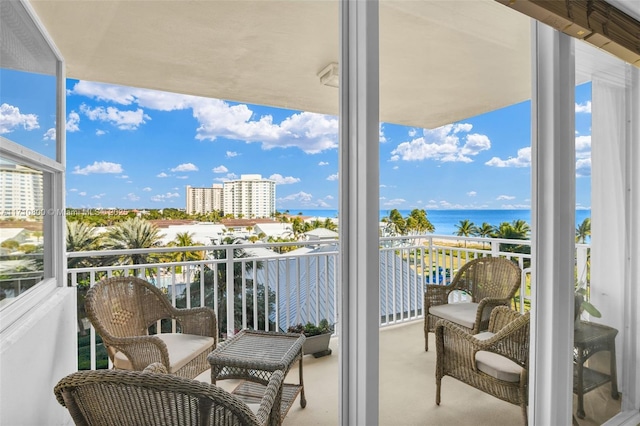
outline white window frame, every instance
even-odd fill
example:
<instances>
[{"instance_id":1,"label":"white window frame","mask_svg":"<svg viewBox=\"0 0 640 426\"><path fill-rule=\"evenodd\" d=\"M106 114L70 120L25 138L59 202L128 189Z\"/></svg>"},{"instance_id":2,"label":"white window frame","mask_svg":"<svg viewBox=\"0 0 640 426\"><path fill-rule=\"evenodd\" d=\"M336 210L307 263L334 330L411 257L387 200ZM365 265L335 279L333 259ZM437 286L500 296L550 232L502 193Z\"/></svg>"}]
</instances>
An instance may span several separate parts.
<instances>
[{"instance_id":1,"label":"white window frame","mask_svg":"<svg viewBox=\"0 0 640 426\"><path fill-rule=\"evenodd\" d=\"M43 207L47 213L43 218L44 280L0 308L0 333L12 326L16 321L26 315L39 304L46 300L55 289L66 285L66 226L64 213L65 203L64 173L66 160L65 139L66 107L65 69L64 62L60 53L29 3L23 0L19 2L24 9L56 58L56 158L52 159L16 143L3 138L0 147L0 156L16 163L27 166L43 173Z\"/></svg>"}]
</instances>

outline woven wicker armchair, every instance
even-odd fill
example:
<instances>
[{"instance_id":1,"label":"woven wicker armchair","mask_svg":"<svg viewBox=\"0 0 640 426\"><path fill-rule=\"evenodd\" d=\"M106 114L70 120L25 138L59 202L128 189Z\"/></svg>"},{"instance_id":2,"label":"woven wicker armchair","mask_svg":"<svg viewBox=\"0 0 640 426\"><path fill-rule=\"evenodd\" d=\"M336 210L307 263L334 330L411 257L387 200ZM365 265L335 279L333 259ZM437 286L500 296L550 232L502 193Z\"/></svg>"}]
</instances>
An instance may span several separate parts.
<instances>
[{"instance_id":1,"label":"woven wicker armchair","mask_svg":"<svg viewBox=\"0 0 640 426\"><path fill-rule=\"evenodd\" d=\"M271 412L279 413L280 390L284 374L280 370L273 373L262 397L260 404L248 405L235 396L214 385L173 375L149 372L155 369L142 371L108 370L80 371L63 378L54 389L54 393L59 403L68 409L76 425L90 426L131 425L141 426L174 425L178 426L201 425L233 425L272 425Z\"/></svg>"},{"instance_id":2,"label":"woven wicker armchair","mask_svg":"<svg viewBox=\"0 0 640 426\"><path fill-rule=\"evenodd\" d=\"M441 397L441 384L443 376L450 376L502 400L521 406L524 424L527 425L529 338L529 313L521 314L506 307L502 306L494 309L491 314L488 331L474 335L448 320L439 320L436 329L436 349L437 353L436 370L436 404L440 405Z\"/></svg>"},{"instance_id":3,"label":"woven wicker armchair","mask_svg":"<svg viewBox=\"0 0 640 426\"><path fill-rule=\"evenodd\" d=\"M216 347L218 331L215 313L212 309L205 307L186 309L178 309L172 306L165 294L147 281L133 277L113 277L102 280L88 291L85 300L87 316L97 332L102 338L115 369L140 370L157 361L163 364L169 373L188 378L193 378L210 368L206 356ZM164 319L175 320L177 333L169 333L149 334L149 328Z\"/></svg>"},{"instance_id":4,"label":"woven wicker armchair","mask_svg":"<svg viewBox=\"0 0 640 426\"><path fill-rule=\"evenodd\" d=\"M447 285L427 284L424 296L424 325L425 351L428 351L428 333L434 331L438 319L446 319L455 323L474 334L487 329L491 312L494 307L502 305L509 305L519 287L521 278L521 270L515 263L507 259L498 257L481 257L468 262L461 267L454 277L451 283ZM465 303L449 303L449 295L454 290L462 291L471 296L471 302Z\"/></svg>"}]
</instances>

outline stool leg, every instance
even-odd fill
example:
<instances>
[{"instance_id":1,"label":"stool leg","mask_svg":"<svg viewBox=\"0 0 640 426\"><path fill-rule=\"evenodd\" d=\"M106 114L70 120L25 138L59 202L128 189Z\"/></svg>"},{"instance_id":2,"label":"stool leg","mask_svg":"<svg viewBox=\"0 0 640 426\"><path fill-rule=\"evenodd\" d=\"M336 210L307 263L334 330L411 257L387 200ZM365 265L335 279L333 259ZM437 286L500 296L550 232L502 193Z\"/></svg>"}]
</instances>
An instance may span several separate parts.
<instances>
[{"instance_id":1,"label":"stool leg","mask_svg":"<svg viewBox=\"0 0 640 426\"><path fill-rule=\"evenodd\" d=\"M299 364L299 383L301 387L300 404L302 408L306 408L306 400L304 391L303 374L303 355L301 351L300 355Z\"/></svg>"},{"instance_id":2,"label":"stool leg","mask_svg":"<svg viewBox=\"0 0 640 426\"><path fill-rule=\"evenodd\" d=\"M615 341L615 337L611 339L610 346L610 368L611 388L612 396L615 400L619 399L619 396L617 384L617 375L616 360Z\"/></svg>"}]
</instances>

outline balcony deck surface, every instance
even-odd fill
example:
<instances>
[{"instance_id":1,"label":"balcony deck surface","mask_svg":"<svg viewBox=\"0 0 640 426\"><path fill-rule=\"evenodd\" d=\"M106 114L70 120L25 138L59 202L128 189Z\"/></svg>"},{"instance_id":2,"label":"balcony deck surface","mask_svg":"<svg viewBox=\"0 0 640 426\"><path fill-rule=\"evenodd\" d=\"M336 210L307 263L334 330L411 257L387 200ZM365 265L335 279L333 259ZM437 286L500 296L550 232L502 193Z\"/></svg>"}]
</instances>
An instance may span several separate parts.
<instances>
[{"instance_id":1,"label":"balcony deck surface","mask_svg":"<svg viewBox=\"0 0 640 426\"><path fill-rule=\"evenodd\" d=\"M379 424L392 426L405 425L488 425L522 425L520 407L502 401L449 377L443 378L441 406L435 405L435 363L436 357L434 335L430 333L430 351L425 353L422 326L422 322L418 321L402 325L382 328L380 332L380 389ZM296 400L282 425L338 425L338 348L339 338L333 338L331 342L332 355L316 359L311 356L304 356L304 380L307 405L303 410ZM601 424L620 410L620 400L616 401L611 398L609 385L605 385L585 395L586 418L578 421L580 425L593 426ZM238 381L227 380L218 382L221 387L231 391ZM289 372L289 380L295 382L298 376L297 366ZM209 382L208 371L198 378Z\"/></svg>"}]
</instances>

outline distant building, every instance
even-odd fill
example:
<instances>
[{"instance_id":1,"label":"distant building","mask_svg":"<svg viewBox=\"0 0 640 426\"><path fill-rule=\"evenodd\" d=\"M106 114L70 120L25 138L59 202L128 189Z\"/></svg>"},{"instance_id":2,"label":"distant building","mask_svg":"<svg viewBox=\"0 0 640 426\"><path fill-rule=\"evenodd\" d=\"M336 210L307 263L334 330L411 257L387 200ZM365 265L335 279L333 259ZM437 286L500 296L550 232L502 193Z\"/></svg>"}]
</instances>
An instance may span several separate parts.
<instances>
[{"instance_id":1,"label":"distant building","mask_svg":"<svg viewBox=\"0 0 640 426\"><path fill-rule=\"evenodd\" d=\"M244 218L263 218L270 217L275 213L276 185L275 181L267 179L262 179L261 175L257 174L249 174L245 175L241 175L240 179L224 182L223 205L224 214L231 214L237 217L241 216Z\"/></svg>"},{"instance_id":2,"label":"distant building","mask_svg":"<svg viewBox=\"0 0 640 426\"><path fill-rule=\"evenodd\" d=\"M206 214L215 211L223 210L223 184L214 184L210 187L195 188L187 185L186 190L186 212L189 214Z\"/></svg>"},{"instance_id":3,"label":"distant building","mask_svg":"<svg viewBox=\"0 0 640 426\"><path fill-rule=\"evenodd\" d=\"M34 216L43 216L43 183L42 172L23 166L14 164L0 163L0 218L7 218L11 217L26 220Z\"/></svg>"}]
</instances>

